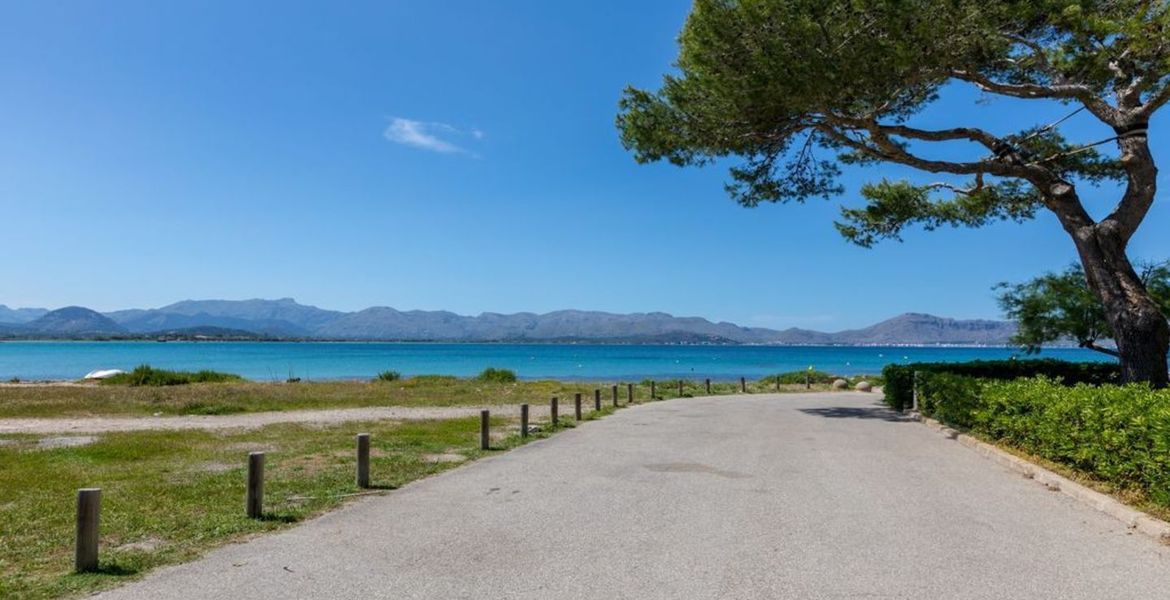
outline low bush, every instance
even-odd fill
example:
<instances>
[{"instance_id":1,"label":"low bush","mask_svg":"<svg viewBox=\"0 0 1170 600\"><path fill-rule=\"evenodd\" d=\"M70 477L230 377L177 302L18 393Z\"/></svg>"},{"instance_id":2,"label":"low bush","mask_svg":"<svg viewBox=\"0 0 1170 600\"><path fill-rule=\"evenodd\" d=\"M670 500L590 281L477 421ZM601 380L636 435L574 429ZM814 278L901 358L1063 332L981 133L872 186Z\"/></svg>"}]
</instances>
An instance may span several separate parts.
<instances>
[{"instance_id":1,"label":"low bush","mask_svg":"<svg viewBox=\"0 0 1170 600\"><path fill-rule=\"evenodd\" d=\"M392 370L386 370L381 372L376 376L376 380L386 382L390 382L397 381L401 379L401 375L399 372Z\"/></svg>"},{"instance_id":2,"label":"low bush","mask_svg":"<svg viewBox=\"0 0 1170 600\"><path fill-rule=\"evenodd\" d=\"M100 381L102 384L115 385L144 386L164 386L183 385L195 383L217 383L243 381L243 378L238 375L207 370L201 370L196 372L167 370L154 368L148 365L140 365L130 372L118 374Z\"/></svg>"},{"instance_id":3,"label":"low bush","mask_svg":"<svg viewBox=\"0 0 1170 600\"><path fill-rule=\"evenodd\" d=\"M1044 377L1011 381L983 381L946 374L932 374L920 381L921 409L946 423L966 429L1084 473L1125 490L1138 491L1162 507L1170 507L1170 390L1153 390L1141 384L1097 386L1082 384L1072 386Z\"/></svg>"},{"instance_id":4,"label":"low bush","mask_svg":"<svg viewBox=\"0 0 1170 600\"><path fill-rule=\"evenodd\" d=\"M918 371L921 377L927 373L943 373L994 380L1009 380L1041 376L1059 381L1066 385L1074 385L1082 383L1096 385L1120 382L1120 368L1117 363L1101 362L1073 362L1049 359L1035 360L1016 360L974 361L958 363L931 363L891 364L883 368L884 392L886 404L899 411L911 406L913 393L913 372Z\"/></svg>"},{"instance_id":5,"label":"low bush","mask_svg":"<svg viewBox=\"0 0 1170 600\"><path fill-rule=\"evenodd\" d=\"M760 380L762 383L775 385L777 382L782 385L787 384L802 384L806 383L806 376L811 383L818 384L830 383L839 377L819 370L800 370L765 376Z\"/></svg>"},{"instance_id":6,"label":"low bush","mask_svg":"<svg viewBox=\"0 0 1170 600\"><path fill-rule=\"evenodd\" d=\"M503 383L509 383L517 381L517 374L513 371L508 369L492 368L490 367L485 369L478 375L477 379L484 382Z\"/></svg>"}]
</instances>

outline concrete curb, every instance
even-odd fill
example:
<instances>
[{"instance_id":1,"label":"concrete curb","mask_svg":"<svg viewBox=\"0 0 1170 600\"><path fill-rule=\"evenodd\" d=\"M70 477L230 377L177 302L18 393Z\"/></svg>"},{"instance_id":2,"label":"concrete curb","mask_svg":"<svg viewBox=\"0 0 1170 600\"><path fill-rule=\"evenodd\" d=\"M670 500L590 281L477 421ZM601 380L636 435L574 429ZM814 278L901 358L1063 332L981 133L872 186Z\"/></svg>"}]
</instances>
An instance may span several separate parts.
<instances>
[{"instance_id":1,"label":"concrete curb","mask_svg":"<svg viewBox=\"0 0 1170 600\"><path fill-rule=\"evenodd\" d=\"M969 435L948 427L935 420L913 413L912 417L924 425L999 464L1045 486L1050 490L1060 492L1093 509L1103 513L1121 522L1131 529L1165 544L1170 544L1170 523L1156 518L1130 507L1107 495L1096 491L1040 466L1018 457Z\"/></svg>"}]
</instances>

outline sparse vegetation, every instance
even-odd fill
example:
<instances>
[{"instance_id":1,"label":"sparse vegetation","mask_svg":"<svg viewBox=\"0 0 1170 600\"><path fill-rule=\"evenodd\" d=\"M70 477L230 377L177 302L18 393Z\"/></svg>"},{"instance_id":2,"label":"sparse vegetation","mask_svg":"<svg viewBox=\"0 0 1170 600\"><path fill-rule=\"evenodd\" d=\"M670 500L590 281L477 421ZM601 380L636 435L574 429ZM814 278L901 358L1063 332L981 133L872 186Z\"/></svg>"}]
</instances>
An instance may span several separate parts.
<instances>
[{"instance_id":1,"label":"sparse vegetation","mask_svg":"<svg viewBox=\"0 0 1170 600\"><path fill-rule=\"evenodd\" d=\"M807 381L818 384L831 384L838 376L818 370L802 370L776 374L764 377L761 381L764 383L770 383L774 385L778 379L780 384L803 384Z\"/></svg>"},{"instance_id":2,"label":"sparse vegetation","mask_svg":"<svg viewBox=\"0 0 1170 600\"><path fill-rule=\"evenodd\" d=\"M35 599L80 595L121 583L157 566L194 559L210 548L257 533L281 528L342 504L344 494L357 492L353 478L352 437L355 430L372 433L371 471L376 487L389 490L459 463L432 459L438 455L457 455L473 459L486 454L478 449L478 417L435 421L354 423L327 427L275 425L255 430L111 433L86 446L40 449L36 437L22 436L0 448L0 597ZM75 489L90 486L103 488L101 572L85 575L71 575ZM269 452L266 479L266 520L247 520L242 509L246 453L252 449ZM493 418L493 427L503 435L493 443L493 450L505 450L523 443L510 419ZM555 431L547 428L530 439L538 439Z\"/></svg>"},{"instance_id":3,"label":"sparse vegetation","mask_svg":"<svg viewBox=\"0 0 1170 600\"><path fill-rule=\"evenodd\" d=\"M495 368L490 367L483 370L477 377L479 381L499 383L511 383L517 381L517 376L515 372L509 369Z\"/></svg>"},{"instance_id":4,"label":"sparse vegetation","mask_svg":"<svg viewBox=\"0 0 1170 600\"><path fill-rule=\"evenodd\" d=\"M398 371L390 370L386 370L381 372L376 376L376 380L384 382L392 382L397 381L401 379L401 375Z\"/></svg>"},{"instance_id":5,"label":"sparse vegetation","mask_svg":"<svg viewBox=\"0 0 1170 600\"><path fill-rule=\"evenodd\" d=\"M165 386L186 385L196 383L218 383L243 381L243 378L238 375L207 370L203 370L195 372L183 371L174 371L154 368L149 365L140 365L130 372L117 374L100 382L106 385L154 386Z\"/></svg>"}]
</instances>

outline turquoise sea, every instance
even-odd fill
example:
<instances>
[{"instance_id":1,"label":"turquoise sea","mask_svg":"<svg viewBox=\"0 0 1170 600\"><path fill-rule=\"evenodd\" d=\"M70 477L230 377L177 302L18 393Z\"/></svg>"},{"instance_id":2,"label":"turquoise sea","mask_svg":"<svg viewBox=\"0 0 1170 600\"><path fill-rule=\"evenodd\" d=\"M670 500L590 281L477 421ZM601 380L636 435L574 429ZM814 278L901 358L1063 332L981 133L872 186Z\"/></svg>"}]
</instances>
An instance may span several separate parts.
<instances>
[{"instance_id":1,"label":"turquoise sea","mask_svg":"<svg viewBox=\"0 0 1170 600\"><path fill-rule=\"evenodd\" d=\"M813 368L841 375L875 373L891 362L954 361L1024 357L1015 348L717 346L542 344L341 343L219 342L0 342L0 380L78 379L94 369L129 369L144 363L161 368L192 370L209 369L235 373L257 381L283 381L291 376L308 380L369 378L388 368L406 375L433 374L472 376L488 366L515 370L522 378L589 379L694 378L731 379ZM1108 357L1082 349L1048 349L1040 356L1070 360L1102 360Z\"/></svg>"}]
</instances>

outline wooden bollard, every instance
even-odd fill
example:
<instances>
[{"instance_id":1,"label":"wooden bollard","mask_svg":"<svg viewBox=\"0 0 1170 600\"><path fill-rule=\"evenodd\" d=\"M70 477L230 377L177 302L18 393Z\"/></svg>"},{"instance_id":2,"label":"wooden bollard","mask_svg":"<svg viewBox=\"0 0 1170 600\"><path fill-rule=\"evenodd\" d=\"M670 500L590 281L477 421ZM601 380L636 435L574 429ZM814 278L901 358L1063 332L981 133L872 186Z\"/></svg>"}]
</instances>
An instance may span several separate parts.
<instances>
[{"instance_id":1,"label":"wooden bollard","mask_svg":"<svg viewBox=\"0 0 1170 600\"><path fill-rule=\"evenodd\" d=\"M710 395L711 393L711 382L710 378L705 379L706 394Z\"/></svg>"},{"instance_id":2,"label":"wooden bollard","mask_svg":"<svg viewBox=\"0 0 1170 600\"><path fill-rule=\"evenodd\" d=\"M100 504L101 490L97 488L84 488L78 490L77 501L75 558L75 571L79 573L92 572L98 569L99 528L100 516Z\"/></svg>"},{"instance_id":3,"label":"wooden bollard","mask_svg":"<svg viewBox=\"0 0 1170 600\"><path fill-rule=\"evenodd\" d=\"M634 402L634 385L630 382L627 386L627 402L631 404Z\"/></svg>"},{"instance_id":4,"label":"wooden bollard","mask_svg":"<svg viewBox=\"0 0 1170 600\"><path fill-rule=\"evenodd\" d=\"M741 393L745 393L747 392L746 387L746 381L745 377L741 377L740 379L741 387Z\"/></svg>"},{"instance_id":5,"label":"wooden bollard","mask_svg":"<svg viewBox=\"0 0 1170 600\"><path fill-rule=\"evenodd\" d=\"M911 407L912 411L917 412L919 405L919 400L918 396L919 392L919 372L916 370L912 372L912 398Z\"/></svg>"},{"instance_id":6,"label":"wooden bollard","mask_svg":"<svg viewBox=\"0 0 1170 600\"><path fill-rule=\"evenodd\" d=\"M775 382L776 386L776 391L777 393L781 392L781 383L779 375L777 375L776 378Z\"/></svg>"},{"instance_id":7,"label":"wooden bollard","mask_svg":"<svg viewBox=\"0 0 1170 600\"><path fill-rule=\"evenodd\" d=\"M521 437L528 437L529 433L529 404L522 404L521 407Z\"/></svg>"},{"instance_id":8,"label":"wooden bollard","mask_svg":"<svg viewBox=\"0 0 1170 600\"><path fill-rule=\"evenodd\" d=\"M618 393L618 386L613 384L612 389L612 401L615 408L619 406Z\"/></svg>"},{"instance_id":9,"label":"wooden bollard","mask_svg":"<svg viewBox=\"0 0 1170 600\"><path fill-rule=\"evenodd\" d=\"M265 452L251 452L248 456L247 487L246 496L246 517L257 519L263 516Z\"/></svg>"},{"instance_id":10,"label":"wooden bollard","mask_svg":"<svg viewBox=\"0 0 1170 600\"><path fill-rule=\"evenodd\" d=\"M805 375L806 385L806 389L811 389L811 380L810 373L806 371Z\"/></svg>"},{"instance_id":11,"label":"wooden bollard","mask_svg":"<svg viewBox=\"0 0 1170 600\"><path fill-rule=\"evenodd\" d=\"M369 463L370 453L370 434L366 433L361 433L356 435L356 450L357 454L356 475L356 484L358 488L365 489L370 487L370 467Z\"/></svg>"},{"instance_id":12,"label":"wooden bollard","mask_svg":"<svg viewBox=\"0 0 1170 600\"><path fill-rule=\"evenodd\" d=\"M650 396L651 400L655 400L657 399L655 387L655 381L651 380L650 383Z\"/></svg>"},{"instance_id":13,"label":"wooden bollard","mask_svg":"<svg viewBox=\"0 0 1170 600\"><path fill-rule=\"evenodd\" d=\"M490 410L481 410L480 437L480 442L481 450L490 450Z\"/></svg>"},{"instance_id":14,"label":"wooden bollard","mask_svg":"<svg viewBox=\"0 0 1170 600\"><path fill-rule=\"evenodd\" d=\"M680 379L678 382L678 395L680 398L683 397L684 393L684 384L683 380Z\"/></svg>"},{"instance_id":15,"label":"wooden bollard","mask_svg":"<svg viewBox=\"0 0 1170 600\"><path fill-rule=\"evenodd\" d=\"M597 387L594 392L594 411L601 411L601 390Z\"/></svg>"},{"instance_id":16,"label":"wooden bollard","mask_svg":"<svg viewBox=\"0 0 1170 600\"><path fill-rule=\"evenodd\" d=\"M576 421L581 421L583 417L582 416L582 393L575 393L574 399L575 417Z\"/></svg>"},{"instance_id":17,"label":"wooden bollard","mask_svg":"<svg viewBox=\"0 0 1170 600\"><path fill-rule=\"evenodd\" d=\"M559 399L556 397L552 397L550 403L550 412L551 422L554 426L558 424L558 405Z\"/></svg>"}]
</instances>

